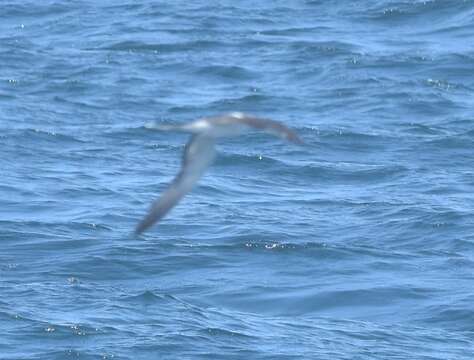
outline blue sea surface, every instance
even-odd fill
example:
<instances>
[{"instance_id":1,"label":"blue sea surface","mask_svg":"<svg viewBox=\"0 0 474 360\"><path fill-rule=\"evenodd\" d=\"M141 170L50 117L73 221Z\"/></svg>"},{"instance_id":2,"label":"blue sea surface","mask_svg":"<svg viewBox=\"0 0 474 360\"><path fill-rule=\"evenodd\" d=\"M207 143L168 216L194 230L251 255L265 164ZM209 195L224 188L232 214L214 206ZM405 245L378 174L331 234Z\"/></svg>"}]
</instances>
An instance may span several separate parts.
<instances>
[{"instance_id":1,"label":"blue sea surface","mask_svg":"<svg viewBox=\"0 0 474 360\"><path fill-rule=\"evenodd\" d=\"M250 1L175 1L89 0L67 1L0 0L0 359L397 359L474 359L474 0ZM133 236L133 229L178 171L188 135L155 131L145 127L146 122L180 123L231 111L241 111L281 121L296 131L306 144L299 146L258 131L219 141L216 161L196 187L162 222L140 237Z\"/></svg>"}]
</instances>

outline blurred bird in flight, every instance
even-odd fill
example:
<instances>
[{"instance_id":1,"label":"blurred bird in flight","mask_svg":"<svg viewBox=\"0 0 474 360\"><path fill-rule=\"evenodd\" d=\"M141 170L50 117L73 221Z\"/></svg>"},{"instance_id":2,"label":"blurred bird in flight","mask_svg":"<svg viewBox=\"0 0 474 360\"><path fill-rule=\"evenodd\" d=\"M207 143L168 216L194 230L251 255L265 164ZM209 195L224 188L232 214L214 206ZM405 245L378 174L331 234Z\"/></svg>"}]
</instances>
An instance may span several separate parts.
<instances>
[{"instance_id":1,"label":"blurred bird in flight","mask_svg":"<svg viewBox=\"0 0 474 360\"><path fill-rule=\"evenodd\" d=\"M222 137L237 136L247 130L255 129L264 131L275 135L292 142L299 144L303 143L296 133L277 121L261 118L238 112L212 117L207 117L182 125L147 124L147 128L165 131L175 131L193 134L185 147L180 171L158 200L154 201L148 213L135 229L135 233L140 234L159 221L189 192L211 164L215 157L215 140Z\"/></svg>"}]
</instances>

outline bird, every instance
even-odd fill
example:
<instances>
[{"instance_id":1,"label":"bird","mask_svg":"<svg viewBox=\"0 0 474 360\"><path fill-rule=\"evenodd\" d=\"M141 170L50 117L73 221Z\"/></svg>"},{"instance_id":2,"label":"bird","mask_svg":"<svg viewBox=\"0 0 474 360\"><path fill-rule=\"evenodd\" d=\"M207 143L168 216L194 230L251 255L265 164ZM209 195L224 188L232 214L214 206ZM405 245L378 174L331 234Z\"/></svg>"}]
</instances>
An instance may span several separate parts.
<instances>
[{"instance_id":1,"label":"bird","mask_svg":"<svg viewBox=\"0 0 474 360\"><path fill-rule=\"evenodd\" d=\"M237 136L247 130L257 129L270 133L296 144L303 144L302 140L295 132L279 122L270 119L262 118L240 112L234 112L225 114L197 119L189 123L174 125L151 123L146 124L145 128L163 131L172 131L190 133L191 137L184 149L180 171L159 198L153 202L147 214L138 224L135 229L135 234L139 235L159 221L190 191L212 163L216 155L215 146L217 138Z\"/></svg>"}]
</instances>

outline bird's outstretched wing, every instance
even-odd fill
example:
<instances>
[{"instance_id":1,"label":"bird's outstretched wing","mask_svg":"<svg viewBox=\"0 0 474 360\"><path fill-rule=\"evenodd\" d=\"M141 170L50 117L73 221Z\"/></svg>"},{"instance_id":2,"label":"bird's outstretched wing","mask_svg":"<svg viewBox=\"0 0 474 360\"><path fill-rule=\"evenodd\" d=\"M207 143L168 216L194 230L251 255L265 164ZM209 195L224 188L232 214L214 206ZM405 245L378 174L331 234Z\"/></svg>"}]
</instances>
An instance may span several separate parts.
<instances>
[{"instance_id":1,"label":"bird's outstretched wing","mask_svg":"<svg viewBox=\"0 0 474 360\"><path fill-rule=\"evenodd\" d=\"M265 131L273 134L290 141L298 144L302 144L303 142L297 134L292 130L287 127L281 123L270 119L266 119L257 117L247 114L237 112L226 115L234 121L256 129Z\"/></svg>"},{"instance_id":2,"label":"bird's outstretched wing","mask_svg":"<svg viewBox=\"0 0 474 360\"><path fill-rule=\"evenodd\" d=\"M215 155L214 139L203 135L194 135L187 144L184 151L181 170L159 199L154 202L145 218L138 224L135 230L135 234L140 234L161 219L188 193L203 174L214 159Z\"/></svg>"}]
</instances>

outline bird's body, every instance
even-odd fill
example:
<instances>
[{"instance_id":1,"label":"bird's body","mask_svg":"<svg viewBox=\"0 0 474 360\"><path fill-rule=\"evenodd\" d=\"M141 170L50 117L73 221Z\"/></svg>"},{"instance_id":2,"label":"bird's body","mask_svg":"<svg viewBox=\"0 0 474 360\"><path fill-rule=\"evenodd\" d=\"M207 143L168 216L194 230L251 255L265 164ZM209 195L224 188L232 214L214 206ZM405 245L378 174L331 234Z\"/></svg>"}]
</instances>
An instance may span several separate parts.
<instances>
[{"instance_id":1,"label":"bird's body","mask_svg":"<svg viewBox=\"0 0 474 360\"><path fill-rule=\"evenodd\" d=\"M296 143L302 143L297 134L280 123L272 120L258 118L238 112L225 115L199 119L193 122L182 125L165 125L153 124L146 127L166 131L174 131L185 132L193 134L184 151L181 170L161 197L153 203L149 213L137 226L135 231L138 235L165 216L168 211L180 201L182 197L189 192L211 164L215 157L215 140L222 137L237 136L247 129L253 128L266 131Z\"/></svg>"}]
</instances>

